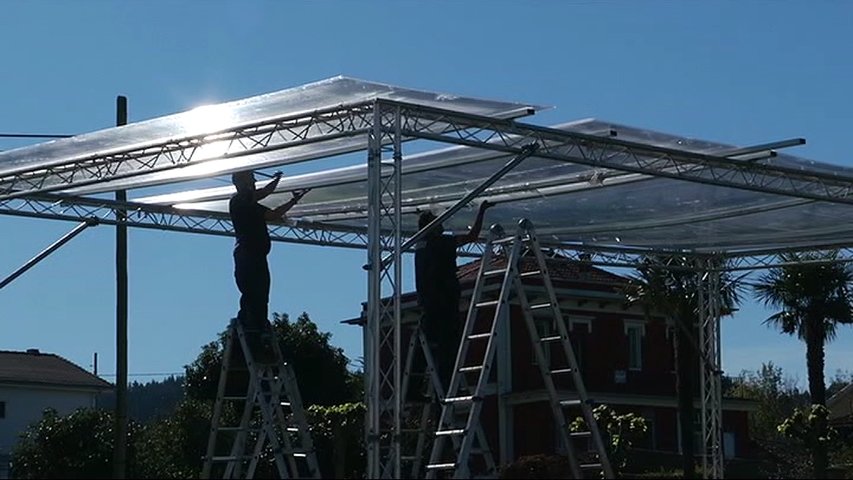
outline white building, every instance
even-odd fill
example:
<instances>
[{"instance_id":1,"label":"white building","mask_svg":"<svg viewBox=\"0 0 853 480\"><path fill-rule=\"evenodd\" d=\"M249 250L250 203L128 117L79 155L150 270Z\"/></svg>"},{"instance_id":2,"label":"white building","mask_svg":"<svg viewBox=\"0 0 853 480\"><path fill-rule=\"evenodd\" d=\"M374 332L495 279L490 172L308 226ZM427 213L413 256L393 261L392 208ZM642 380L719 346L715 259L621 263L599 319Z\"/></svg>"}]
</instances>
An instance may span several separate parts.
<instances>
[{"instance_id":1,"label":"white building","mask_svg":"<svg viewBox=\"0 0 853 480\"><path fill-rule=\"evenodd\" d=\"M25 352L7 351L0 351L0 478L8 478L9 456L20 434L26 430L29 425L41 419L43 411L48 408L54 409L60 414L68 414L81 407L94 407L97 393L114 388L111 384L88 372L58 355L41 353L36 349L30 349Z\"/></svg>"}]
</instances>

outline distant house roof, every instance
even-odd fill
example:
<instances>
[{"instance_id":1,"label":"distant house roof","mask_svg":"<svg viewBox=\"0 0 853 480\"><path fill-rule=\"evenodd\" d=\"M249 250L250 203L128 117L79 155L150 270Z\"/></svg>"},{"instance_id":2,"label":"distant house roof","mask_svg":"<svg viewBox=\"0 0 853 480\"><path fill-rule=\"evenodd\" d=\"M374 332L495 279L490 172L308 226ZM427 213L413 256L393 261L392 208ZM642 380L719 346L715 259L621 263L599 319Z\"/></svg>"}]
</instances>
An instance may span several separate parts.
<instances>
[{"instance_id":1,"label":"distant house roof","mask_svg":"<svg viewBox=\"0 0 853 480\"><path fill-rule=\"evenodd\" d=\"M561 257L546 258L546 264L551 280L555 282L590 282L620 286L626 285L629 279L582 262ZM459 267L457 274L461 283L475 282L481 262L482 261L478 259ZM521 273L538 270L538 264L534 256L528 254L522 257L519 264ZM493 256L490 267L499 268L506 266L506 256Z\"/></svg>"},{"instance_id":2,"label":"distant house roof","mask_svg":"<svg viewBox=\"0 0 853 480\"><path fill-rule=\"evenodd\" d=\"M849 423L853 422L853 383L850 383L827 400L827 407L829 411L829 420L833 423Z\"/></svg>"},{"instance_id":3,"label":"distant house roof","mask_svg":"<svg viewBox=\"0 0 853 480\"><path fill-rule=\"evenodd\" d=\"M569 283L597 284L612 292L619 292L630 280L626 277L617 275L583 262L562 257L546 258L546 265L551 281L558 285ZM462 285L471 284L475 282L482 261L478 259L458 267L457 276ZM521 273L538 270L538 264L533 256L526 252L519 264ZM492 256L491 268L498 269L506 266L506 256ZM364 310L361 315L355 318L344 320L340 323L354 325L364 325ZM413 301L416 297L416 292L402 293L401 298L402 302ZM362 307L366 309L366 303L362 302Z\"/></svg>"},{"instance_id":4,"label":"distant house roof","mask_svg":"<svg viewBox=\"0 0 853 480\"><path fill-rule=\"evenodd\" d=\"M54 354L42 353L35 349L32 349L24 352L16 351L0 351L0 385L7 384L22 384L48 386L70 387L97 390L104 390L113 388L112 384L90 373L62 357Z\"/></svg>"}]
</instances>

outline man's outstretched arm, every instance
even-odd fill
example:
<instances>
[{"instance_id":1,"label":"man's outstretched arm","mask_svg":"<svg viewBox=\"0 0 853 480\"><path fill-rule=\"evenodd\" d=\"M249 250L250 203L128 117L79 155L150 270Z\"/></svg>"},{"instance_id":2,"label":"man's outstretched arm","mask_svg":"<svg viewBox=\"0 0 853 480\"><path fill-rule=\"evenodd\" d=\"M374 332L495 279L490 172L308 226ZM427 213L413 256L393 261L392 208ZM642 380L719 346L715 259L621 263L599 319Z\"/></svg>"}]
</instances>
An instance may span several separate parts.
<instances>
[{"instance_id":1,"label":"man's outstretched arm","mask_svg":"<svg viewBox=\"0 0 853 480\"><path fill-rule=\"evenodd\" d=\"M493 205L493 204L485 200L480 206L477 216L474 223L468 233L455 236L457 246L462 246L475 241L478 239L481 231L485 211Z\"/></svg>"},{"instance_id":2,"label":"man's outstretched arm","mask_svg":"<svg viewBox=\"0 0 853 480\"><path fill-rule=\"evenodd\" d=\"M310 189L305 189L303 190L294 191L290 200L279 206L266 212L265 219L273 221L282 219L286 213L288 211L301 200L302 197L310 191Z\"/></svg>"},{"instance_id":3,"label":"man's outstretched arm","mask_svg":"<svg viewBox=\"0 0 853 480\"><path fill-rule=\"evenodd\" d=\"M282 174L281 172L276 172L272 180L263 187L259 189L255 190L255 200L258 201L268 196L274 192L281 178Z\"/></svg>"}]
</instances>

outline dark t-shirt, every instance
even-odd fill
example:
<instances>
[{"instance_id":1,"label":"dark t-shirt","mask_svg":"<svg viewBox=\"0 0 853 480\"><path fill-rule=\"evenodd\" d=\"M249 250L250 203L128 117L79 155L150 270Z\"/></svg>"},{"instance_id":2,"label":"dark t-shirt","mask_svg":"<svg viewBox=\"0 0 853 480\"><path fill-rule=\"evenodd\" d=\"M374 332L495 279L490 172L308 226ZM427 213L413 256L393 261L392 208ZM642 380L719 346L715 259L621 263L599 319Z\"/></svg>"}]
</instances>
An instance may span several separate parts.
<instances>
[{"instance_id":1,"label":"dark t-shirt","mask_svg":"<svg viewBox=\"0 0 853 480\"><path fill-rule=\"evenodd\" d=\"M458 299L460 288L457 276L457 268L456 264L457 250L456 238L451 235L442 235L432 237L422 242L415 252L416 287L419 302L422 306L428 303L443 303Z\"/></svg>"},{"instance_id":2,"label":"dark t-shirt","mask_svg":"<svg viewBox=\"0 0 853 480\"><path fill-rule=\"evenodd\" d=\"M252 193L239 193L231 197L229 204L229 211L236 235L235 252L262 255L268 254L271 246L265 215L270 209L255 201Z\"/></svg>"}]
</instances>

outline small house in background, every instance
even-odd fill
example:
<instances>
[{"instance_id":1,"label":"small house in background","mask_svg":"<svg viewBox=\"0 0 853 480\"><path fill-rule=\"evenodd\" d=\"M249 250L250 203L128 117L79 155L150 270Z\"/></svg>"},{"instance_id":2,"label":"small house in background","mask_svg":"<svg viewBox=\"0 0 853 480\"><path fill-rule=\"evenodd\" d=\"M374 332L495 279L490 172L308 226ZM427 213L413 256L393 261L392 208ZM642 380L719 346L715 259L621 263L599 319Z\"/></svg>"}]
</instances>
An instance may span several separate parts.
<instances>
[{"instance_id":1,"label":"small house in background","mask_svg":"<svg viewBox=\"0 0 853 480\"><path fill-rule=\"evenodd\" d=\"M14 351L0 351L0 478L8 478L10 454L20 435L31 424L41 419L43 411L48 408L54 409L60 414L68 414L81 407L94 407L97 395L101 392L112 389L113 385L94 375L58 355L43 353L36 349L30 349L24 352Z\"/></svg>"},{"instance_id":2,"label":"small house in background","mask_svg":"<svg viewBox=\"0 0 853 480\"><path fill-rule=\"evenodd\" d=\"M829 422L831 426L846 434L853 434L853 383L850 383L827 400L827 407L829 411Z\"/></svg>"}]
</instances>

